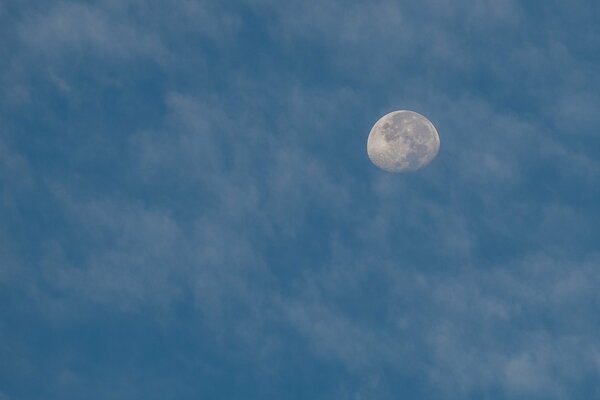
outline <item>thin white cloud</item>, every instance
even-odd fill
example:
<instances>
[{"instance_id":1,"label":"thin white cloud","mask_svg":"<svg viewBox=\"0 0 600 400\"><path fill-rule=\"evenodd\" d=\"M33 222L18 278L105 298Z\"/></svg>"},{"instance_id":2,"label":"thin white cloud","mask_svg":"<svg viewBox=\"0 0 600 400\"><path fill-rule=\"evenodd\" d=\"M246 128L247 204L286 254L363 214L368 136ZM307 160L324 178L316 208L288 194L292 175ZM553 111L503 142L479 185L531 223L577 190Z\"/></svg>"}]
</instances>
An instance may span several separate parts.
<instances>
[{"instance_id":1,"label":"thin white cloud","mask_svg":"<svg viewBox=\"0 0 600 400\"><path fill-rule=\"evenodd\" d=\"M230 44L248 21L213 2L150 2L166 16L139 1L108 1L87 5L57 1L18 23L23 50L9 69L16 83L9 92L22 94L22 106L31 95L30 76L38 71L65 95L78 90L61 69L76 55L90 53L89 61L106 61L110 66L147 59L160 61L164 74L196 71L181 82L165 81L164 115L155 115L156 124L128 134L116 172L124 180L111 189L83 187L79 182L32 168L27 159L0 139L0 177L10 185L9 201L16 201L20 178L43 182L66 228L41 242L41 272L20 282L50 318L73 320L88 305L126 315L150 312L148 318L163 319L182 301L199 316L196 328L210 333L222 353L233 343L244 349L237 356L260 368L266 382L285 355L288 338L272 327L284 327L303 340L308 361L325 360L363 381L339 389L340 397L388 396L380 372L425 378L434 393L453 398L494 390L507 395L564 398L587 377L599 375L597 329L589 319L598 300L598 257L584 243L576 257L563 252L596 230L585 210L558 196L529 198L520 192L537 181L536 165L561 165L560 183L569 177L593 184L600 167L584 150L574 148L540 119L547 111L525 115L466 84L454 89L448 79L465 80L475 71L498 83L509 82L517 71L534 74L552 60L554 77L576 61L573 55L547 43L521 43L510 49L499 46L510 65L485 52L474 54L455 25L478 34L507 32L522 22L522 11L513 1L469 3L426 1L418 10L386 1L370 4L254 2L257 14L270 17L265 39L291 52L296 45L323 50L323 72L333 77L322 86L308 84L305 78L266 62L250 72L236 62L219 69L219 76L202 76L216 60L188 52L192 43ZM370 122L382 111L407 106L421 107L436 124L442 138L442 151L430 168L412 176L390 176L371 169L363 149ZM533 96L542 109L564 108L566 119L553 124L566 129L580 118L582 126L593 126L595 120L581 102L598 102L588 91L561 89L560 103ZM1 242L0 263L22 266L13 248ZM47 70L28 62L38 57L52 66ZM409 67L416 62L423 67L417 74Z\"/></svg>"},{"instance_id":2,"label":"thin white cloud","mask_svg":"<svg viewBox=\"0 0 600 400\"><path fill-rule=\"evenodd\" d=\"M31 50L44 55L51 59L59 59L71 52L83 54L105 55L111 57L127 58L138 55L159 55L165 51L159 38L151 32L130 24L122 18L115 18L115 14L108 14L100 8L69 2L60 2L49 8L46 12L31 16L20 24L19 29L20 35L23 41Z\"/></svg>"}]
</instances>

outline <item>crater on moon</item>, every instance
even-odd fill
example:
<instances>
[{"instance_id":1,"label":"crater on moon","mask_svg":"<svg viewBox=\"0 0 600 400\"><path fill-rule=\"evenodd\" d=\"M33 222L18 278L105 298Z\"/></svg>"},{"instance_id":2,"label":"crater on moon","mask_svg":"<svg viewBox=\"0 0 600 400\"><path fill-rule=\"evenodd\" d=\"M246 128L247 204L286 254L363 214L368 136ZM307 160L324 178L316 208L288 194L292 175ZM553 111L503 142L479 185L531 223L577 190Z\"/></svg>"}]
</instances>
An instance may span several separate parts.
<instances>
[{"instance_id":1,"label":"crater on moon","mask_svg":"<svg viewBox=\"0 0 600 400\"><path fill-rule=\"evenodd\" d=\"M377 121L370 132L367 144L367 150L370 160L378 167L391 172L400 172L417 170L429 164L438 153L440 142L438 134L432 123L422 115L412 111L400 110L386 114Z\"/></svg>"}]
</instances>

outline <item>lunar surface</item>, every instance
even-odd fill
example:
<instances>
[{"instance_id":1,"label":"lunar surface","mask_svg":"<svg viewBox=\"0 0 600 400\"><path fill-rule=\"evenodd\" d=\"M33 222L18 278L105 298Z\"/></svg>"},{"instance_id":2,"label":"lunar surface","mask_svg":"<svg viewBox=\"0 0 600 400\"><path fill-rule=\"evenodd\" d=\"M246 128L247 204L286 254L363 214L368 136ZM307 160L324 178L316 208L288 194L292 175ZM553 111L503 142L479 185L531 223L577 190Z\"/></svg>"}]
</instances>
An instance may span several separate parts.
<instances>
[{"instance_id":1,"label":"lunar surface","mask_svg":"<svg viewBox=\"0 0 600 400\"><path fill-rule=\"evenodd\" d=\"M412 111L400 110L386 114L377 121L371 130L368 138L367 147L368 156L373 163L380 168L392 172L405 172L417 170L429 164L436 156L439 150L440 142L438 134L432 123L422 115Z\"/></svg>"}]
</instances>

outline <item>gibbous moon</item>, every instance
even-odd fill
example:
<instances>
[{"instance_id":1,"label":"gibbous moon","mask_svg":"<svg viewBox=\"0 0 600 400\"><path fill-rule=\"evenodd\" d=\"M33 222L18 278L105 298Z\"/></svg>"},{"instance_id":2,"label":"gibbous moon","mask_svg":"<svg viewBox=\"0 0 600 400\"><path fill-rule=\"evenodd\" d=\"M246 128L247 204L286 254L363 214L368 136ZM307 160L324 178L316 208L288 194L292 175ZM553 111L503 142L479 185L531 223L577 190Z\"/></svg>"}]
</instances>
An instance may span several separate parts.
<instances>
[{"instance_id":1,"label":"gibbous moon","mask_svg":"<svg viewBox=\"0 0 600 400\"><path fill-rule=\"evenodd\" d=\"M439 150L440 140L437 131L431 122L422 115L412 111L400 110L386 114L377 121L371 130L368 137L367 148L368 156L373 163L380 168L390 172L404 172L417 170L429 164L436 156Z\"/></svg>"}]
</instances>

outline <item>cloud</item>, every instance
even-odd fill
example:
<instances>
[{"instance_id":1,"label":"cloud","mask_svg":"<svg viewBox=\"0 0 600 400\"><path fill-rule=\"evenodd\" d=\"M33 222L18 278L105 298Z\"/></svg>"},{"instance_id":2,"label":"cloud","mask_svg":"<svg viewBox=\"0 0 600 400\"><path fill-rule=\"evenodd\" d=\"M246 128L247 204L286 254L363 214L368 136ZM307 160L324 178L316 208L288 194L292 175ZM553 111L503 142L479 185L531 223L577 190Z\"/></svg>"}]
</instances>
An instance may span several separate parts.
<instances>
[{"instance_id":1,"label":"cloud","mask_svg":"<svg viewBox=\"0 0 600 400\"><path fill-rule=\"evenodd\" d=\"M214 2L104 1L92 5L64 1L41 5L11 21L13 46L1 47L12 61L2 63L5 85L0 142L1 217L0 280L37 329L55 333L52 350L69 355L57 359L51 387L89 388L101 380L122 384L121 393L142 393L146 388L188 386L188 382L207 381L209 395L220 384L279 397L297 386L299 396L314 398L397 398L397 392L414 390L425 398L505 397L576 398L595 385L600 355L595 314L598 254L594 249L598 223L594 186L600 169L592 149L596 95L584 85L591 70L548 14L535 28L524 25L533 11L512 1L478 3L427 1L417 7L382 0L372 4L255 1L239 8ZM415 108L436 123L443 144L439 156L428 168L412 175L386 175L370 165L365 153L366 134L379 115L394 108ZM110 340L132 346L87 373L85 368L97 354L84 343L108 347ZM24 350L31 337L7 356L34 365L46 353ZM24 325L9 328L1 342L16 342L22 331L38 331ZM232 373L246 378L240 385L230 385ZM166 371L154 364L182 367ZM20 378L36 374L19 369Z\"/></svg>"},{"instance_id":2,"label":"cloud","mask_svg":"<svg viewBox=\"0 0 600 400\"><path fill-rule=\"evenodd\" d=\"M304 302L285 304L284 309L291 323L309 339L310 346L316 353L339 362L346 368L362 370L366 368L383 364L397 362L407 350L402 349L407 344L394 340L393 336L353 323L352 320L328 308L320 301L312 303Z\"/></svg>"},{"instance_id":3,"label":"cloud","mask_svg":"<svg viewBox=\"0 0 600 400\"><path fill-rule=\"evenodd\" d=\"M313 351L325 358L333 357L349 368L359 367L372 372L386 365L401 373L420 370L436 390L450 398L465 397L496 387L504 393L545 398L565 398L585 381L598 373L594 357L596 346L593 323L567 311L581 308L596 297L592 290L600 276L593 269L598 257L593 256L579 264L537 255L516 264L500 266L491 270L464 268L448 276L442 272L407 272L405 268L384 269L369 262L370 275L376 275L386 271L383 285L379 284L377 292L379 300L370 297L369 286L375 282L371 276L355 289L349 285L347 277L356 275L365 262L354 259L355 266L345 264L331 267L329 279L318 275L310 282L323 282L290 309L291 318L310 340ZM366 322L360 311L363 307L369 310L380 320L374 325ZM349 296L360 294L362 299L348 302Z\"/></svg>"},{"instance_id":4,"label":"cloud","mask_svg":"<svg viewBox=\"0 0 600 400\"><path fill-rule=\"evenodd\" d=\"M71 2L60 2L54 5L49 6L45 12L34 15L21 22L19 29L20 36L30 50L54 60L60 59L72 51L81 54L91 54L122 58L138 55L160 55L164 50L160 40L153 34L129 23L113 13L109 14L100 8L83 5Z\"/></svg>"},{"instance_id":5,"label":"cloud","mask_svg":"<svg viewBox=\"0 0 600 400\"><path fill-rule=\"evenodd\" d=\"M217 6L209 2L198 3L185 1L175 1L166 9L162 8L160 1L145 3L134 1L117 2L108 0L92 5L69 1L61 1L38 7L37 12L26 14L17 25L19 37L30 54L41 56L54 63L59 63L67 57L99 57L106 60L135 61L136 58L147 59L160 63L172 62L173 55L165 44L165 40L182 40L183 31L195 39L202 38L217 41L225 40L235 34L240 28L241 20L234 14L225 13ZM161 12L151 11L160 8Z\"/></svg>"}]
</instances>

